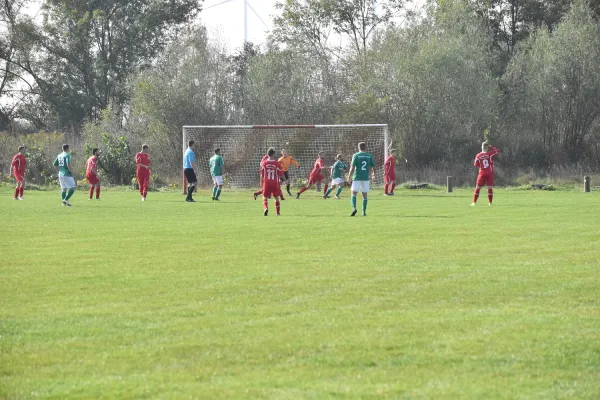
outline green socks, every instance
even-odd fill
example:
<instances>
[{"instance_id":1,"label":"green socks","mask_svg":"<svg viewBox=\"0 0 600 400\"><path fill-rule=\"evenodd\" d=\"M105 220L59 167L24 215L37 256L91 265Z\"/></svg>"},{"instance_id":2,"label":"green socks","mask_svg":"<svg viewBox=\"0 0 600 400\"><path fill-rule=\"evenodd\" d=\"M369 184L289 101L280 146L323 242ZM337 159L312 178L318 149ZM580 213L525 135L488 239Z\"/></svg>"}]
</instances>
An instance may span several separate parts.
<instances>
[{"instance_id":1,"label":"green socks","mask_svg":"<svg viewBox=\"0 0 600 400\"><path fill-rule=\"evenodd\" d=\"M64 191L61 191L61 199L64 200L65 200L66 196L66 190L62 190Z\"/></svg>"},{"instance_id":2,"label":"green socks","mask_svg":"<svg viewBox=\"0 0 600 400\"><path fill-rule=\"evenodd\" d=\"M367 199L365 199L367 198L363 199L362 204L362 211L363 215L366 215L367 203Z\"/></svg>"},{"instance_id":3,"label":"green socks","mask_svg":"<svg viewBox=\"0 0 600 400\"><path fill-rule=\"evenodd\" d=\"M69 188L67 193L65 199L66 200L68 201L71 197L73 194L75 190L74 188Z\"/></svg>"},{"instance_id":4,"label":"green socks","mask_svg":"<svg viewBox=\"0 0 600 400\"><path fill-rule=\"evenodd\" d=\"M325 197L328 197L330 194L332 192L333 188L329 188L325 194Z\"/></svg>"},{"instance_id":5,"label":"green socks","mask_svg":"<svg viewBox=\"0 0 600 400\"><path fill-rule=\"evenodd\" d=\"M339 187L338 188L336 194L336 196L338 196L338 198L341 193L343 189L341 186Z\"/></svg>"},{"instance_id":6,"label":"green socks","mask_svg":"<svg viewBox=\"0 0 600 400\"><path fill-rule=\"evenodd\" d=\"M218 199L219 199L220 195L222 190L218 188L217 189L215 198Z\"/></svg>"},{"instance_id":7,"label":"green socks","mask_svg":"<svg viewBox=\"0 0 600 400\"><path fill-rule=\"evenodd\" d=\"M351 203L354 210L356 210L356 204L357 200L356 196L351 196Z\"/></svg>"},{"instance_id":8,"label":"green socks","mask_svg":"<svg viewBox=\"0 0 600 400\"><path fill-rule=\"evenodd\" d=\"M216 198L217 194L218 187L217 186L213 186L212 195L213 198Z\"/></svg>"}]
</instances>

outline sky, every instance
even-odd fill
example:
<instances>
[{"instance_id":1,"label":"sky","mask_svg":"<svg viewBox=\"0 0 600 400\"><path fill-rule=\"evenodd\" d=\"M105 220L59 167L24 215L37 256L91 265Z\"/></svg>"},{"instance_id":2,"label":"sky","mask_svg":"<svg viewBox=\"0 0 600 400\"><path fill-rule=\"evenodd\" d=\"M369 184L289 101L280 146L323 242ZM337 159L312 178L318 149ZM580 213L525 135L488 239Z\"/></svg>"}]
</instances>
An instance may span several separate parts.
<instances>
[{"instance_id":1,"label":"sky","mask_svg":"<svg viewBox=\"0 0 600 400\"><path fill-rule=\"evenodd\" d=\"M263 44L267 36L266 32L272 30L272 16L276 14L275 4L278 0L230 0L226 4L217 5L226 0L205 0L202 11L200 14L200 20L207 28L211 37L218 37L222 43L229 47L232 51L242 46L244 41L244 2L248 1L248 40L256 44Z\"/></svg>"}]
</instances>

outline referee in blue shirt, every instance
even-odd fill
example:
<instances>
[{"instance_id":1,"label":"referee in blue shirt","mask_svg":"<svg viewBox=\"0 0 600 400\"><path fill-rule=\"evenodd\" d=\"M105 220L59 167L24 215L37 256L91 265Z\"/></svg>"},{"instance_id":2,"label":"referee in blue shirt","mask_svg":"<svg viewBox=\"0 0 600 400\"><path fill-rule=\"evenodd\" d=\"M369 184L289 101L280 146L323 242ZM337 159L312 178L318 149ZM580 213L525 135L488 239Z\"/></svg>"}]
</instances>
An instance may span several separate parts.
<instances>
[{"instance_id":1,"label":"referee in blue shirt","mask_svg":"<svg viewBox=\"0 0 600 400\"><path fill-rule=\"evenodd\" d=\"M186 179L188 183L188 187L186 201L189 202L195 202L192 196L197 184L197 179L195 171L196 167L194 150L193 149L195 141L191 139L188 143L188 147L184 154L183 163L184 172Z\"/></svg>"}]
</instances>

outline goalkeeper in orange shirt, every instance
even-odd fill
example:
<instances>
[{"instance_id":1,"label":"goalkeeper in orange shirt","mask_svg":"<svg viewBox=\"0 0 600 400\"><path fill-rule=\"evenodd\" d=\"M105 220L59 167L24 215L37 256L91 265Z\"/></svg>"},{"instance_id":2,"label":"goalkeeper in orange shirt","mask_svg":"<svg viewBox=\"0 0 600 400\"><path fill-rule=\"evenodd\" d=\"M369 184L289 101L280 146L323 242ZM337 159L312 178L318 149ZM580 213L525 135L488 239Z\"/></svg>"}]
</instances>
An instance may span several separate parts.
<instances>
[{"instance_id":1,"label":"goalkeeper in orange shirt","mask_svg":"<svg viewBox=\"0 0 600 400\"><path fill-rule=\"evenodd\" d=\"M290 191L289 169L292 163L299 169L300 165L293 156L289 155L284 148L281 152L282 156L278 160L281 166L284 174L280 177L281 183L286 185L286 188L288 195L292 195Z\"/></svg>"}]
</instances>

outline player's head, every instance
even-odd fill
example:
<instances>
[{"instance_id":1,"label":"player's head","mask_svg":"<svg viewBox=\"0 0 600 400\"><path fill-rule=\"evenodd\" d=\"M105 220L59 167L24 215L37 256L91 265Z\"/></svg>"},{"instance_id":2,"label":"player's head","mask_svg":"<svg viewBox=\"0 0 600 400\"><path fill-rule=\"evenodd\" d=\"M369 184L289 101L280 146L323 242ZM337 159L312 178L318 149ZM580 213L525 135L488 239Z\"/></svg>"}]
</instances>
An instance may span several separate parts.
<instances>
[{"instance_id":1,"label":"player's head","mask_svg":"<svg viewBox=\"0 0 600 400\"><path fill-rule=\"evenodd\" d=\"M220 148L216 148L214 151L215 156L216 155L220 155Z\"/></svg>"},{"instance_id":2,"label":"player's head","mask_svg":"<svg viewBox=\"0 0 600 400\"><path fill-rule=\"evenodd\" d=\"M276 153L274 148L269 148L267 154L270 158L272 158L275 156L275 152Z\"/></svg>"},{"instance_id":3,"label":"player's head","mask_svg":"<svg viewBox=\"0 0 600 400\"><path fill-rule=\"evenodd\" d=\"M148 153L149 147L147 144L143 144L142 147L142 153Z\"/></svg>"},{"instance_id":4,"label":"player's head","mask_svg":"<svg viewBox=\"0 0 600 400\"><path fill-rule=\"evenodd\" d=\"M322 157L324 153L324 151L319 151L318 154L318 158L322 158Z\"/></svg>"},{"instance_id":5,"label":"player's head","mask_svg":"<svg viewBox=\"0 0 600 400\"><path fill-rule=\"evenodd\" d=\"M392 149L390 152L390 155L395 158L397 157L397 151L396 149Z\"/></svg>"},{"instance_id":6,"label":"player's head","mask_svg":"<svg viewBox=\"0 0 600 400\"><path fill-rule=\"evenodd\" d=\"M366 143L364 142L359 142L358 144L358 148L359 150L364 152L366 149Z\"/></svg>"},{"instance_id":7,"label":"player's head","mask_svg":"<svg viewBox=\"0 0 600 400\"><path fill-rule=\"evenodd\" d=\"M342 159L342 155L341 154L337 154L336 159L337 160L341 160Z\"/></svg>"},{"instance_id":8,"label":"player's head","mask_svg":"<svg viewBox=\"0 0 600 400\"><path fill-rule=\"evenodd\" d=\"M22 146L19 146L18 151L21 154L25 154L26 148L23 144Z\"/></svg>"},{"instance_id":9,"label":"player's head","mask_svg":"<svg viewBox=\"0 0 600 400\"><path fill-rule=\"evenodd\" d=\"M93 148L92 153L93 156L97 156L99 153L99 149L97 148Z\"/></svg>"},{"instance_id":10,"label":"player's head","mask_svg":"<svg viewBox=\"0 0 600 400\"><path fill-rule=\"evenodd\" d=\"M485 140L482 144L482 150L483 152L487 152L489 149L489 143L486 141Z\"/></svg>"},{"instance_id":11,"label":"player's head","mask_svg":"<svg viewBox=\"0 0 600 400\"><path fill-rule=\"evenodd\" d=\"M287 153L286 149L282 149L281 153L283 157L287 157Z\"/></svg>"},{"instance_id":12,"label":"player's head","mask_svg":"<svg viewBox=\"0 0 600 400\"><path fill-rule=\"evenodd\" d=\"M63 144L62 147L63 152L69 152L69 145L67 144Z\"/></svg>"},{"instance_id":13,"label":"player's head","mask_svg":"<svg viewBox=\"0 0 600 400\"><path fill-rule=\"evenodd\" d=\"M194 140L189 140L188 143L188 147L191 148L194 146L195 142Z\"/></svg>"}]
</instances>

